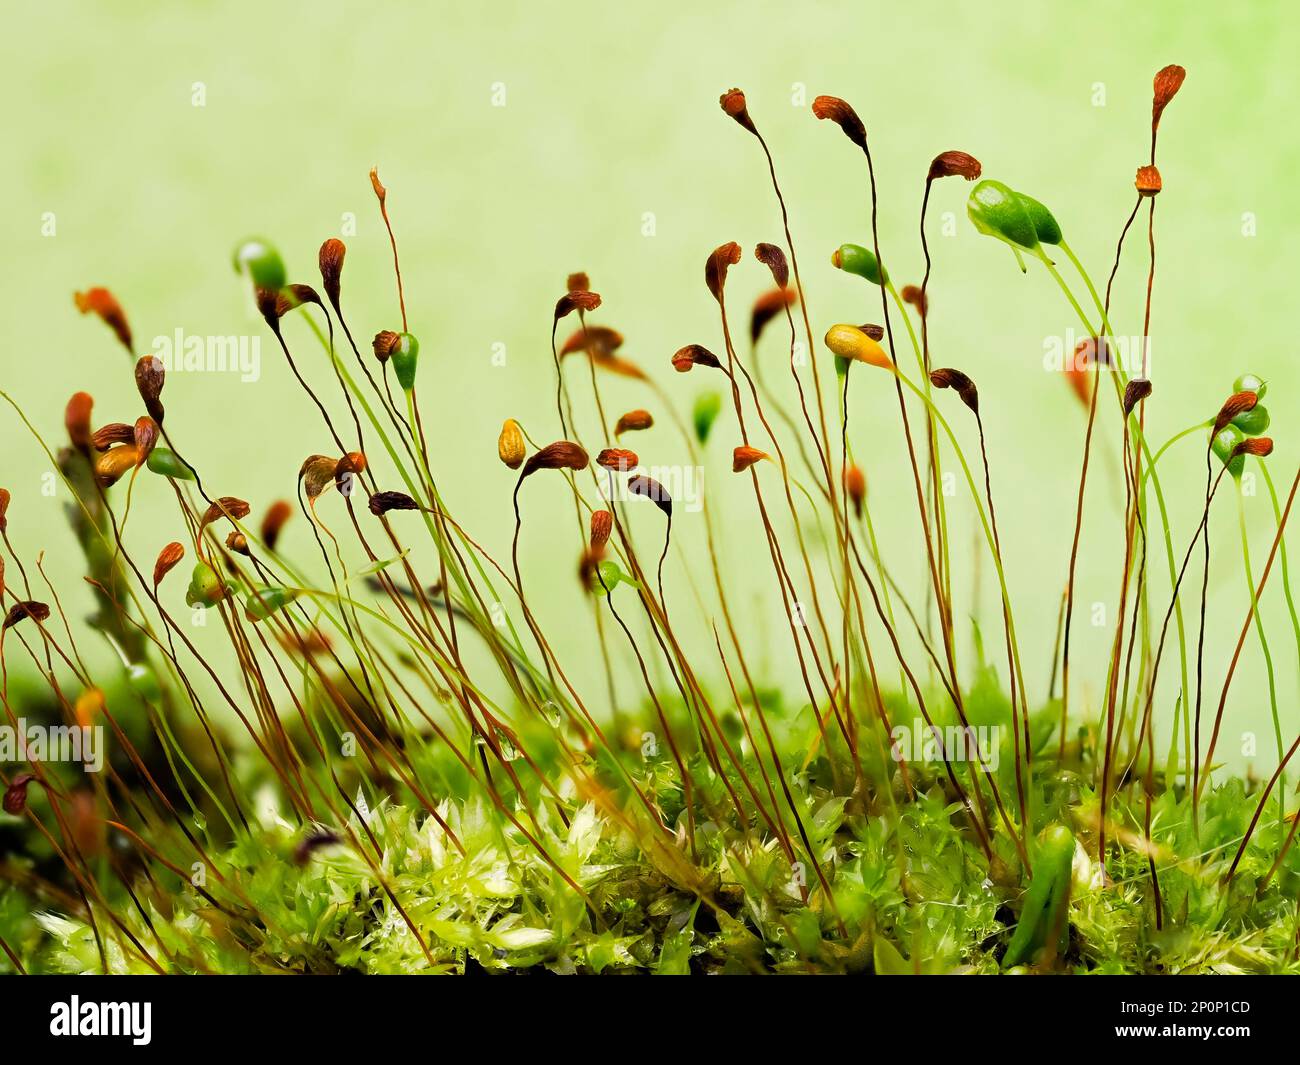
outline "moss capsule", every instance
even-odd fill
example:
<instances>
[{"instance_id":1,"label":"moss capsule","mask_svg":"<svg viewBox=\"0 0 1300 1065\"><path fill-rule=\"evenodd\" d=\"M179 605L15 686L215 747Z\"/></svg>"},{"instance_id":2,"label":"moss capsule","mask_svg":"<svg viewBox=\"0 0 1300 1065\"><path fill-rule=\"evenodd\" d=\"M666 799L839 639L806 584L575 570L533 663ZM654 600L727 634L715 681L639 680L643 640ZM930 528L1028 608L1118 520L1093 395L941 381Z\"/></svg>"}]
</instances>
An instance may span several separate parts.
<instances>
[{"instance_id":1,"label":"moss capsule","mask_svg":"<svg viewBox=\"0 0 1300 1065\"><path fill-rule=\"evenodd\" d=\"M391 355L391 360L396 377L401 388L407 392L413 390L419 352L419 342L413 334L405 332L399 334L397 344Z\"/></svg>"},{"instance_id":2,"label":"moss capsule","mask_svg":"<svg viewBox=\"0 0 1300 1065\"><path fill-rule=\"evenodd\" d=\"M876 285L887 283L889 279L887 271L882 270L881 266L873 252L857 244L847 243L840 246L832 255L832 265L845 272L857 275Z\"/></svg>"},{"instance_id":3,"label":"moss capsule","mask_svg":"<svg viewBox=\"0 0 1300 1065\"><path fill-rule=\"evenodd\" d=\"M233 265L237 273L248 275L257 288L277 292L285 286L287 277L284 265L279 253L273 245L261 238L250 238L237 245L232 257Z\"/></svg>"},{"instance_id":4,"label":"moss capsule","mask_svg":"<svg viewBox=\"0 0 1300 1065\"><path fill-rule=\"evenodd\" d=\"M1221 463L1227 466L1228 472L1235 478L1239 478L1244 470L1245 456L1239 454L1233 457L1233 450L1244 441L1245 435L1237 426L1229 424L1215 436L1212 445L1212 450Z\"/></svg>"}]
</instances>

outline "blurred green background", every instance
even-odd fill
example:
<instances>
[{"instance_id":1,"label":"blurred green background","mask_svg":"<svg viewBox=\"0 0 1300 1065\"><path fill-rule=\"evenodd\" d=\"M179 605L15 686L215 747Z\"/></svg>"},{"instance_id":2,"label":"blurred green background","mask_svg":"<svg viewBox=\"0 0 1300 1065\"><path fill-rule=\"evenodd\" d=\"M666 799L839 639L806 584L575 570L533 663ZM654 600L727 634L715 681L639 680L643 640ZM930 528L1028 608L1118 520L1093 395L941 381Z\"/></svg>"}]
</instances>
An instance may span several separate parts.
<instances>
[{"instance_id":1,"label":"blurred green background","mask_svg":"<svg viewBox=\"0 0 1300 1065\"><path fill-rule=\"evenodd\" d=\"M509 554L511 478L493 448L502 418L515 416L538 441L558 438L548 340L551 310L569 271L586 270L606 302L593 320L621 329L629 355L678 398L683 412L712 380L674 375L668 356L692 340L721 351L716 308L701 281L706 253L728 239L746 248L728 289L739 332L766 275L748 256L755 241L780 241L780 221L757 144L718 111L718 93L741 85L777 159L817 336L833 321L879 320L876 292L829 266L830 251L845 240L869 243L869 206L861 157L806 106L819 92L845 96L866 120L878 169L881 248L897 282L920 281L917 214L928 160L949 147L975 153L986 171L1046 201L1092 274L1103 283L1147 148L1152 74L1168 62L1182 63L1189 77L1162 124L1150 435L1155 442L1214 412L1244 369L1269 378L1277 480L1288 482L1300 452L1289 429L1298 390L1290 255L1300 150L1292 128L1300 28L1284 3L1198 7L1164 1L1141 4L596 4L47 4L13 12L1 75L11 118L1 179L5 241L6 390L51 442L60 442L63 404L76 388L96 396L96 424L140 414L127 359L100 324L75 313L72 291L102 283L122 299L143 352L159 334L260 336L261 377L173 374L165 393L169 427L214 491L248 498L256 513L292 492L302 458L333 447L229 266L234 242L256 232L278 243L293 279L317 284L316 247L329 235L347 240L344 303L358 340L399 323L387 242L366 174L378 164L400 244L412 330L422 339L421 394L436 474L459 520L503 561ZM1045 695L1059 597L1064 582L1085 413L1063 380L1041 368L1045 340L1081 328L1041 268L1022 276L1003 247L976 235L964 217L965 183L944 181L932 197L931 341L937 363L962 367L979 384L1030 692ZM723 530L726 570L765 676L803 701L749 486L728 472L736 428L724 415L710 444L705 491ZM558 483L526 490L523 563L535 609L598 706L603 688L591 616L574 579L578 542ZM853 392L854 449L868 470L872 514L896 579L923 605L918 529L892 387L862 372ZM1090 624L1094 602L1114 621L1122 547L1116 424L1110 411L1089 497L1076 620L1076 705L1097 706L1112 627ZM49 462L10 410L1 418L13 544L29 560L37 550L71 611L88 604L76 545L40 484ZM1217 507L1206 672L1215 695L1248 603L1230 491ZM694 634L704 675L719 678L708 625L682 569L682 554L706 587L698 516L683 514L668 577L678 623ZM1224 750L1232 755L1239 729L1259 729L1260 767L1272 767L1263 665L1252 637L1231 700ZM1198 446L1188 442L1161 465L1180 557L1199 512L1204 473ZM182 531L169 494L157 480L137 486L126 540L142 561ZM1299 724L1295 646L1276 579L1265 602L1288 734ZM1136 232L1115 285L1116 332L1140 333L1147 252ZM311 335L297 322L286 330L299 359L342 425L346 414ZM962 610L969 610L971 513L963 488L952 503ZM648 464L686 461L667 419L633 444ZM1257 572L1269 544L1271 515L1264 491L1247 502ZM610 412L658 403L641 385L614 379L602 386ZM650 507L634 514L640 551L657 556L663 524ZM301 514L286 532L285 548L307 567L318 554ZM785 355L779 328L758 355L779 379ZM992 573L984 566L984 630L997 631ZM632 665L621 657L620 699L637 697ZM1155 580L1157 612L1163 612L1168 581Z\"/></svg>"}]
</instances>

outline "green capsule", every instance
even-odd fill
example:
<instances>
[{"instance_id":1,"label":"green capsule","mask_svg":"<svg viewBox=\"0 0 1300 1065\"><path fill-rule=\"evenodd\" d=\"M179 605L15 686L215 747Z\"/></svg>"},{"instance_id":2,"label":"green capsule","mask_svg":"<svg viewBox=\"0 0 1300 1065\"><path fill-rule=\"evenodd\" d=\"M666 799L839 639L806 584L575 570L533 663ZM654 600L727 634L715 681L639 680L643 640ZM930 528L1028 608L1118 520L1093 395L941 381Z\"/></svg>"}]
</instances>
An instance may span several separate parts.
<instances>
[{"instance_id":1,"label":"green capsule","mask_svg":"<svg viewBox=\"0 0 1300 1065\"><path fill-rule=\"evenodd\" d=\"M1018 192L1014 194L1019 197L1034 228L1038 241L1043 244L1054 245L1060 245L1062 238L1062 232L1058 223L1050 211L1040 202L1026 194Z\"/></svg>"},{"instance_id":2,"label":"green capsule","mask_svg":"<svg viewBox=\"0 0 1300 1065\"><path fill-rule=\"evenodd\" d=\"M1233 424L1229 424L1213 439L1212 450L1221 463L1225 464L1232 477L1239 479L1244 469L1245 456L1240 454L1231 457L1234 450L1245 438L1243 431Z\"/></svg>"},{"instance_id":3,"label":"green capsule","mask_svg":"<svg viewBox=\"0 0 1300 1065\"><path fill-rule=\"evenodd\" d=\"M237 273L248 275L256 287L277 292L285 286L287 278L285 268L279 253L273 245L261 238L250 238L237 245L232 257L233 265Z\"/></svg>"},{"instance_id":4,"label":"green capsule","mask_svg":"<svg viewBox=\"0 0 1300 1065\"><path fill-rule=\"evenodd\" d=\"M192 607L201 607L205 609L218 603L223 599L224 593L222 583L215 570L205 562L197 562L194 567L186 594L186 604Z\"/></svg>"},{"instance_id":5,"label":"green capsule","mask_svg":"<svg viewBox=\"0 0 1300 1065\"><path fill-rule=\"evenodd\" d=\"M600 562L597 567L598 575L592 578L592 591L599 595L609 595L621 582L635 587L640 587L639 583L623 572L615 561L606 559Z\"/></svg>"},{"instance_id":6,"label":"green capsule","mask_svg":"<svg viewBox=\"0 0 1300 1065\"><path fill-rule=\"evenodd\" d=\"M1233 418L1231 424L1237 427L1247 436L1258 436L1264 433L1269 427L1271 419L1267 409L1263 404L1258 403L1252 410L1241 413Z\"/></svg>"},{"instance_id":7,"label":"green capsule","mask_svg":"<svg viewBox=\"0 0 1300 1065\"><path fill-rule=\"evenodd\" d=\"M712 427L721 410L722 401L720 395L716 392L706 392L697 397L693 411L693 422L696 435L701 445L706 443Z\"/></svg>"},{"instance_id":8,"label":"green capsule","mask_svg":"<svg viewBox=\"0 0 1300 1065\"><path fill-rule=\"evenodd\" d=\"M857 275L876 285L882 284L882 274L884 283L888 283L889 277L887 271L883 271L873 252L857 244L847 243L840 246L832 255L832 265L845 272Z\"/></svg>"},{"instance_id":9,"label":"green capsule","mask_svg":"<svg viewBox=\"0 0 1300 1065\"><path fill-rule=\"evenodd\" d=\"M1267 382L1255 374L1247 372L1238 377L1233 384L1233 392L1237 393L1247 391L1255 393L1258 400L1263 400L1267 391Z\"/></svg>"},{"instance_id":10,"label":"green capsule","mask_svg":"<svg viewBox=\"0 0 1300 1065\"><path fill-rule=\"evenodd\" d=\"M149 664L142 662L137 662L127 665L127 678L129 686L142 698L148 702L157 702L161 697L161 686L157 674Z\"/></svg>"},{"instance_id":11,"label":"green capsule","mask_svg":"<svg viewBox=\"0 0 1300 1065\"><path fill-rule=\"evenodd\" d=\"M255 623L262 620L296 600L301 593L296 589L264 585L251 590L245 600L245 615L248 620Z\"/></svg>"},{"instance_id":12,"label":"green capsule","mask_svg":"<svg viewBox=\"0 0 1300 1065\"><path fill-rule=\"evenodd\" d=\"M1016 249L1035 251L1039 249L1038 229L1030 215L1025 200L1004 183L993 180L984 180L977 184L970 194L967 207L968 216L978 231L1003 241Z\"/></svg>"},{"instance_id":13,"label":"green capsule","mask_svg":"<svg viewBox=\"0 0 1300 1065\"><path fill-rule=\"evenodd\" d=\"M175 453L170 449L162 447L155 447L148 457L146 464L150 471L169 478L184 480L193 480L194 476L190 469L184 465Z\"/></svg>"},{"instance_id":14,"label":"green capsule","mask_svg":"<svg viewBox=\"0 0 1300 1065\"><path fill-rule=\"evenodd\" d=\"M403 391L410 392L414 387L419 351L419 342L413 334L404 332L399 335L398 343L390 358L399 384Z\"/></svg>"}]
</instances>

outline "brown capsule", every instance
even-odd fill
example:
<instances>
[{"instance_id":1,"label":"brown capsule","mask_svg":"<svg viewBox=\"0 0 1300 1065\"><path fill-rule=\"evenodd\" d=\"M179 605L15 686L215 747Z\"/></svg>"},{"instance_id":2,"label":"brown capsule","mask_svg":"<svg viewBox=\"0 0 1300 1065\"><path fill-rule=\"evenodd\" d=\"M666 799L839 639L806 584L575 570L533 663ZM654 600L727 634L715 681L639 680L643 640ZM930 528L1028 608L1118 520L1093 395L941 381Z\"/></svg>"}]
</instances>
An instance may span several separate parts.
<instances>
[{"instance_id":1,"label":"brown capsule","mask_svg":"<svg viewBox=\"0 0 1300 1065\"><path fill-rule=\"evenodd\" d=\"M336 489L346 498L351 495L355 478L365 471L367 464L364 454L360 452L348 452L337 463L334 470L334 481Z\"/></svg>"},{"instance_id":2,"label":"brown capsule","mask_svg":"<svg viewBox=\"0 0 1300 1065\"><path fill-rule=\"evenodd\" d=\"M246 556L250 556L250 551L247 539L243 533L237 531L233 531L228 534L225 543L227 549L234 553Z\"/></svg>"},{"instance_id":3,"label":"brown capsule","mask_svg":"<svg viewBox=\"0 0 1300 1065\"><path fill-rule=\"evenodd\" d=\"M155 420L146 414L137 419L133 428L133 441L137 451L137 467L145 463L157 444L160 434L160 429Z\"/></svg>"},{"instance_id":4,"label":"brown capsule","mask_svg":"<svg viewBox=\"0 0 1300 1065\"><path fill-rule=\"evenodd\" d=\"M96 430L91 437L91 443L96 451L103 452L117 444L128 443L134 443L135 439L134 427L125 423L109 423Z\"/></svg>"},{"instance_id":5,"label":"brown capsule","mask_svg":"<svg viewBox=\"0 0 1300 1065\"><path fill-rule=\"evenodd\" d=\"M5 813L15 816L21 815L26 808L29 785L36 779L34 774L28 773L16 775L6 789L3 798L3 808Z\"/></svg>"},{"instance_id":6,"label":"brown capsule","mask_svg":"<svg viewBox=\"0 0 1300 1065\"><path fill-rule=\"evenodd\" d=\"M766 453L749 446L739 446L733 449L733 473L739 473L749 469L758 462L770 458Z\"/></svg>"},{"instance_id":7,"label":"brown capsule","mask_svg":"<svg viewBox=\"0 0 1300 1065\"><path fill-rule=\"evenodd\" d=\"M721 369L722 365L716 356L701 345L695 344L688 344L677 351L672 357L672 364L677 371L683 373L688 372L697 365Z\"/></svg>"},{"instance_id":8,"label":"brown capsule","mask_svg":"<svg viewBox=\"0 0 1300 1065\"><path fill-rule=\"evenodd\" d=\"M38 623L42 623L50 618L50 608L46 603L32 600L18 602L11 606L3 623L3 629L8 629L25 619L29 618Z\"/></svg>"},{"instance_id":9,"label":"brown capsule","mask_svg":"<svg viewBox=\"0 0 1300 1065\"><path fill-rule=\"evenodd\" d=\"M274 325L289 312L307 304L315 305L324 309L324 305L318 293L310 286L303 284L289 284L275 292L273 304L268 301L266 306L258 305L270 324Z\"/></svg>"},{"instance_id":10,"label":"brown capsule","mask_svg":"<svg viewBox=\"0 0 1300 1065\"><path fill-rule=\"evenodd\" d=\"M962 151L950 150L937 155L930 165L927 177L928 182L950 176L960 176L971 182L980 177L982 172L982 166L976 158Z\"/></svg>"},{"instance_id":11,"label":"brown capsule","mask_svg":"<svg viewBox=\"0 0 1300 1065\"><path fill-rule=\"evenodd\" d=\"M331 303L337 311L340 302L341 282L341 273L346 253L346 247L342 241L336 238L329 238L319 247L318 264L324 290Z\"/></svg>"},{"instance_id":12,"label":"brown capsule","mask_svg":"<svg viewBox=\"0 0 1300 1065\"><path fill-rule=\"evenodd\" d=\"M383 330L376 334L372 343L373 353L380 363L385 363L397 349L401 340L399 333L388 330Z\"/></svg>"},{"instance_id":13,"label":"brown capsule","mask_svg":"<svg viewBox=\"0 0 1300 1065\"><path fill-rule=\"evenodd\" d=\"M1146 378L1132 378L1126 386L1123 397L1123 408L1126 416L1132 413L1137 404L1145 400L1152 392L1152 383Z\"/></svg>"},{"instance_id":14,"label":"brown capsule","mask_svg":"<svg viewBox=\"0 0 1300 1065\"><path fill-rule=\"evenodd\" d=\"M1136 170L1135 186L1140 195L1144 197L1153 197L1162 190L1162 180L1159 170L1153 165L1143 165Z\"/></svg>"},{"instance_id":15,"label":"brown capsule","mask_svg":"<svg viewBox=\"0 0 1300 1065\"><path fill-rule=\"evenodd\" d=\"M865 475L861 468L856 465L850 465L844 472L844 483L846 491L854 506L856 516L861 519L866 492L866 484Z\"/></svg>"},{"instance_id":16,"label":"brown capsule","mask_svg":"<svg viewBox=\"0 0 1300 1065\"><path fill-rule=\"evenodd\" d=\"M928 311L928 294L924 293L920 287L910 284L904 286L900 293L900 295L904 302L914 307L923 319Z\"/></svg>"},{"instance_id":17,"label":"brown capsule","mask_svg":"<svg viewBox=\"0 0 1300 1065\"><path fill-rule=\"evenodd\" d=\"M185 547L180 542L170 542L162 549L157 557L153 571L153 585L156 590L162 579L183 559L185 553Z\"/></svg>"},{"instance_id":18,"label":"brown capsule","mask_svg":"<svg viewBox=\"0 0 1300 1065\"><path fill-rule=\"evenodd\" d=\"M1154 76L1153 84L1152 132L1155 133L1164 109L1179 90L1186 76L1185 68L1172 64L1163 68Z\"/></svg>"},{"instance_id":19,"label":"brown capsule","mask_svg":"<svg viewBox=\"0 0 1300 1065\"><path fill-rule=\"evenodd\" d=\"M620 416L614 428L614 433L616 437L630 431L642 431L651 428L654 423L653 418L649 411L642 409L637 409L627 412Z\"/></svg>"},{"instance_id":20,"label":"brown capsule","mask_svg":"<svg viewBox=\"0 0 1300 1065\"><path fill-rule=\"evenodd\" d=\"M0 601L2 601L5 589L5 566L3 556L0 556Z\"/></svg>"},{"instance_id":21,"label":"brown capsule","mask_svg":"<svg viewBox=\"0 0 1300 1065\"><path fill-rule=\"evenodd\" d=\"M600 509L593 511L590 521L590 548L593 553L601 552L608 541L612 532L613 516L609 510Z\"/></svg>"},{"instance_id":22,"label":"brown capsule","mask_svg":"<svg viewBox=\"0 0 1300 1065\"><path fill-rule=\"evenodd\" d=\"M1248 455L1260 458L1264 458L1271 454L1274 448L1274 442L1269 436L1246 438L1234 447L1232 457L1240 455Z\"/></svg>"},{"instance_id":23,"label":"brown capsule","mask_svg":"<svg viewBox=\"0 0 1300 1065\"><path fill-rule=\"evenodd\" d=\"M779 287L767 291L757 298L751 311L750 330L751 344L756 344L768 323L797 300L797 294L790 288Z\"/></svg>"},{"instance_id":24,"label":"brown capsule","mask_svg":"<svg viewBox=\"0 0 1300 1065\"><path fill-rule=\"evenodd\" d=\"M566 289L571 292L578 291L586 291L590 290L590 280L588 274L582 271L578 271L568 275L566 283Z\"/></svg>"},{"instance_id":25,"label":"brown capsule","mask_svg":"<svg viewBox=\"0 0 1300 1065\"><path fill-rule=\"evenodd\" d=\"M308 500L314 500L333 482L338 460L325 455L310 455L300 467L299 478Z\"/></svg>"},{"instance_id":26,"label":"brown capsule","mask_svg":"<svg viewBox=\"0 0 1300 1065\"><path fill-rule=\"evenodd\" d=\"M719 102L723 111L740 125L753 134L757 135L757 130L748 113L745 95L739 88L734 88L721 94Z\"/></svg>"},{"instance_id":27,"label":"brown capsule","mask_svg":"<svg viewBox=\"0 0 1300 1065\"><path fill-rule=\"evenodd\" d=\"M601 298L598 294L585 290L570 290L557 301L554 312L554 320L558 321L574 311L589 312L598 308L601 304Z\"/></svg>"},{"instance_id":28,"label":"brown capsule","mask_svg":"<svg viewBox=\"0 0 1300 1065\"><path fill-rule=\"evenodd\" d=\"M657 481L645 475L639 475L629 479L627 486L628 492L633 495L648 499L654 503L665 515L671 518L672 510L672 499L666 489Z\"/></svg>"},{"instance_id":29,"label":"brown capsule","mask_svg":"<svg viewBox=\"0 0 1300 1065\"><path fill-rule=\"evenodd\" d=\"M503 464L512 470L517 470L522 464L526 455L526 445L522 430L518 422L513 419L508 418L503 423L498 440L498 455Z\"/></svg>"},{"instance_id":30,"label":"brown capsule","mask_svg":"<svg viewBox=\"0 0 1300 1065\"><path fill-rule=\"evenodd\" d=\"M248 503L236 497L230 496L224 496L211 503L205 511L201 520L201 529L217 521L224 516L229 518L233 521L240 521L250 513L250 507Z\"/></svg>"},{"instance_id":31,"label":"brown capsule","mask_svg":"<svg viewBox=\"0 0 1300 1065\"><path fill-rule=\"evenodd\" d=\"M1216 417L1211 435L1211 440L1238 415L1253 410L1257 403L1257 393L1249 391L1244 391L1233 394L1224 403Z\"/></svg>"},{"instance_id":32,"label":"brown capsule","mask_svg":"<svg viewBox=\"0 0 1300 1065\"><path fill-rule=\"evenodd\" d=\"M594 357L607 356L623 345L624 337L616 330L605 326L589 325L578 329L570 335L558 352L562 356L585 351Z\"/></svg>"},{"instance_id":33,"label":"brown capsule","mask_svg":"<svg viewBox=\"0 0 1300 1065\"><path fill-rule=\"evenodd\" d=\"M836 97L823 95L816 98L812 105L812 111L819 120L833 120L851 141L865 152L867 148L866 130L864 125L852 107L845 101Z\"/></svg>"},{"instance_id":34,"label":"brown capsule","mask_svg":"<svg viewBox=\"0 0 1300 1065\"><path fill-rule=\"evenodd\" d=\"M71 395L65 409L65 427L72 445L78 450L84 453L89 451L92 437L91 430L91 415L93 408L93 397L82 390Z\"/></svg>"},{"instance_id":35,"label":"brown capsule","mask_svg":"<svg viewBox=\"0 0 1300 1065\"><path fill-rule=\"evenodd\" d=\"M139 466L138 452L134 444L124 444L113 448L102 454L95 460L95 473L98 483L103 487L110 487L129 471Z\"/></svg>"},{"instance_id":36,"label":"brown capsule","mask_svg":"<svg viewBox=\"0 0 1300 1065\"><path fill-rule=\"evenodd\" d=\"M129 354L133 354L132 334L124 312L117 300L108 289L101 287L93 287L83 292L76 292L73 297L77 308L83 314L94 313L110 328Z\"/></svg>"},{"instance_id":37,"label":"brown capsule","mask_svg":"<svg viewBox=\"0 0 1300 1065\"><path fill-rule=\"evenodd\" d=\"M325 830L318 830L312 832L296 844L293 854L294 863L299 866L303 866L307 864L316 852L328 846L336 845L342 842L342 837L333 831Z\"/></svg>"},{"instance_id":38,"label":"brown capsule","mask_svg":"<svg viewBox=\"0 0 1300 1065\"><path fill-rule=\"evenodd\" d=\"M381 182L378 175L377 167L372 167L369 174L370 180L375 194L381 206L385 205L386 195L386 188Z\"/></svg>"},{"instance_id":39,"label":"brown capsule","mask_svg":"<svg viewBox=\"0 0 1300 1065\"><path fill-rule=\"evenodd\" d=\"M380 516L394 510L419 510L420 506L415 499L404 493L396 491L382 491L374 493L369 499L368 508L373 515Z\"/></svg>"},{"instance_id":40,"label":"brown capsule","mask_svg":"<svg viewBox=\"0 0 1300 1065\"><path fill-rule=\"evenodd\" d=\"M858 328L868 337L874 341L879 342L885 337L885 331L882 325L871 323L859 324Z\"/></svg>"},{"instance_id":41,"label":"brown capsule","mask_svg":"<svg viewBox=\"0 0 1300 1065\"><path fill-rule=\"evenodd\" d=\"M545 446L533 454L524 465L520 481L539 470L546 469L562 469L582 470L587 468L589 461L588 453L579 445L570 441L560 440Z\"/></svg>"},{"instance_id":42,"label":"brown capsule","mask_svg":"<svg viewBox=\"0 0 1300 1065\"><path fill-rule=\"evenodd\" d=\"M7 531L7 513L11 500L11 494L9 490L4 488L0 488L0 533Z\"/></svg>"},{"instance_id":43,"label":"brown capsule","mask_svg":"<svg viewBox=\"0 0 1300 1065\"><path fill-rule=\"evenodd\" d=\"M144 355L137 361L134 372L137 389L145 405L146 412L160 425L164 422L164 408L160 399L165 381L165 368L162 360L155 355Z\"/></svg>"},{"instance_id":44,"label":"brown capsule","mask_svg":"<svg viewBox=\"0 0 1300 1065\"><path fill-rule=\"evenodd\" d=\"M774 282L779 289L787 288L789 281L789 266L784 252L779 246L769 243L758 243L755 248L755 258L768 267L773 277Z\"/></svg>"},{"instance_id":45,"label":"brown capsule","mask_svg":"<svg viewBox=\"0 0 1300 1065\"><path fill-rule=\"evenodd\" d=\"M599 466L617 472L626 472L638 466L639 462L637 454L631 450L616 448L606 448L599 452L596 461Z\"/></svg>"},{"instance_id":46,"label":"brown capsule","mask_svg":"<svg viewBox=\"0 0 1300 1065\"><path fill-rule=\"evenodd\" d=\"M739 263L741 256L741 247L733 241L719 246L711 253L706 261L705 276L706 284L714 298L722 303L727 273L730 266Z\"/></svg>"},{"instance_id":47,"label":"brown capsule","mask_svg":"<svg viewBox=\"0 0 1300 1065\"><path fill-rule=\"evenodd\" d=\"M260 535L268 551L274 552L284 526L293 513L291 504L283 500L277 500L268 508L263 518L260 528Z\"/></svg>"},{"instance_id":48,"label":"brown capsule","mask_svg":"<svg viewBox=\"0 0 1300 1065\"><path fill-rule=\"evenodd\" d=\"M953 389L965 405L978 415L978 393L974 383L964 372L951 368L941 368L933 371L929 375L931 383L936 387L942 389Z\"/></svg>"}]
</instances>

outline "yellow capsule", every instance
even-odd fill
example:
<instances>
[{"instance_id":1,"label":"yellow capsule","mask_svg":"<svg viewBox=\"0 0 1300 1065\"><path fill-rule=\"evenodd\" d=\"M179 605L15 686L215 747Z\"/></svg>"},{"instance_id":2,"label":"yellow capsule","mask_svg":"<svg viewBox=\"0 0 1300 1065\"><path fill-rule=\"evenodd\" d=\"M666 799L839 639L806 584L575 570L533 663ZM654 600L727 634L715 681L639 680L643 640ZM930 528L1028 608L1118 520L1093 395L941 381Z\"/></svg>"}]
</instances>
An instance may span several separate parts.
<instances>
[{"instance_id":1,"label":"yellow capsule","mask_svg":"<svg viewBox=\"0 0 1300 1065\"><path fill-rule=\"evenodd\" d=\"M102 487L109 487L117 481L126 473L138 465L138 449L132 444L123 444L112 448L99 456L95 465L96 476Z\"/></svg>"},{"instance_id":2,"label":"yellow capsule","mask_svg":"<svg viewBox=\"0 0 1300 1065\"><path fill-rule=\"evenodd\" d=\"M824 343L833 353L842 358L864 363L885 369L892 369L893 363L882 347L862 330L856 326L848 324L835 324L826 332Z\"/></svg>"},{"instance_id":3,"label":"yellow capsule","mask_svg":"<svg viewBox=\"0 0 1300 1065\"><path fill-rule=\"evenodd\" d=\"M74 710L78 725L85 729L95 724L96 718L102 714L105 706L105 699L103 691L96 687L89 687L81 692L76 700Z\"/></svg>"},{"instance_id":4,"label":"yellow capsule","mask_svg":"<svg viewBox=\"0 0 1300 1065\"><path fill-rule=\"evenodd\" d=\"M498 442L498 453L501 460L511 470L519 469L524 460L526 452L524 437L520 425L513 419L506 419L502 427Z\"/></svg>"}]
</instances>

